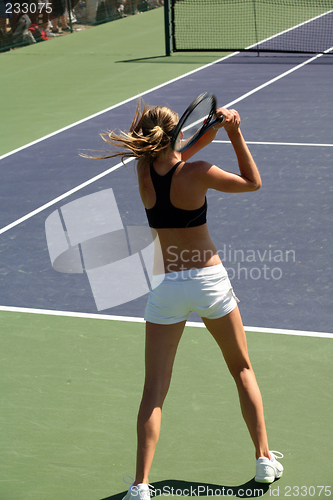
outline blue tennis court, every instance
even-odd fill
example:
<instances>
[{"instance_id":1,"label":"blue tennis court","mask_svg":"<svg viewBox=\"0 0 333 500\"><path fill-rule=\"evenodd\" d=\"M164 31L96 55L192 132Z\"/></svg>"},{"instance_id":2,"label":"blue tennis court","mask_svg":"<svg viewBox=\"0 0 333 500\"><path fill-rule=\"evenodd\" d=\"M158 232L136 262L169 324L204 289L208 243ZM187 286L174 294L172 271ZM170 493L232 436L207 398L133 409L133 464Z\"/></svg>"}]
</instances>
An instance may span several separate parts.
<instances>
[{"instance_id":1,"label":"blue tennis court","mask_svg":"<svg viewBox=\"0 0 333 500\"><path fill-rule=\"evenodd\" d=\"M241 301L244 322L248 326L326 332L331 330L330 298L332 278L332 240L330 232L332 183L330 172L332 149L332 97L329 83L332 78L331 57L257 57L246 54L227 57L206 68L146 93L143 99L152 105L165 104L181 113L186 103L209 88L218 98L219 105L236 107L242 118L242 130L258 165L263 179L263 189L253 195L245 194L237 196L214 192L208 193L209 225L222 258ZM138 98L129 101L2 159L3 188L1 219L2 258L5 270L2 297L2 306L19 307L88 313L97 313L96 305L85 273L77 274L57 273L52 268L45 238L45 221L52 212L72 201L111 188L124 226L146 226L145 215L139 197L134 166L131 162L127 167L81 158L77 152L87 149L102 149L99 132L115 128L126 129ZM222 131L207 151L208 159L229 170L235 169L235 159ZM125 304L103 310L103 314L142 317L147 297L143 296ZM34 215L6 230L8 225L35 211ZM28 197L22 195L22 187L31 187Z\"/></svg>"},{"instance_id":2,"label":"blue tennis court","mask_svg":"<svg viewBox=\"0 0 333 500\"><path fill-rule=\"evenodd\" d=\"M305 498L331 497L332 479L330 443L332 436L332 385L330 376L332 345L332 210L333 100L331 86L333 79L332 55L257 53L233 53L170 80L166 73L164 83L137 93L133 84L133 96L1 157L2 176L0 204L1 294L0 306L3 400L1 419L3 429L1 499L121 500L134 473L135 421L142 388L144 336L143 316L149 287L149 242L145 212L140 199L134 162L98 161L82 158L78 152L104 149L99 134L106 130L129 128L139 95L150 105L166 105L181 114L198 94L209 91L217 95L218 105L238 109L242 120L241 129L261 173L263 184L259 192L234 195L212 191L208 193L208 226L238 298L252 360L263 396L271 445L284 453L285 475L270 487L258 488L253 478L252 444L242 421L234 386L212 339L207 336L200 318L192 313L179 351L170 394L165 405L163 427L151 479L158 495L173 496L301 496ZM236 171L237 162L223 129L205 150L205 158L226 170ZM122 269L119 256L123 252L135 266ZM95 250L107 247L115 251L112 261Z\"/></svg>"}]
</instances>

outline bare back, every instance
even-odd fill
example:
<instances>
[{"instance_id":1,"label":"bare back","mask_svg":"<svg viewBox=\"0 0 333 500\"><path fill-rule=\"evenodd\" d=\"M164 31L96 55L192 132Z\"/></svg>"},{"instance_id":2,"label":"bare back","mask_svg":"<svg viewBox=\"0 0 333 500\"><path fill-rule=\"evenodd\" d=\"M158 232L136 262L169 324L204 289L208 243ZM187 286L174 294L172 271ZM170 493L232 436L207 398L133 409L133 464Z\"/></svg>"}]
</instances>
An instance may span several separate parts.
<instances>
[{"instance_id":1,"label":"bare back","mask_svg":"<svg viewBox=\"0 0 333 500\"><path fill-rule=\"evenodd\" d=\"M162 250L164 270L155 261L154 274L159 274L163 272L172 272L215 265L221 263L216 248L211 238L206 223L199 226L184 228L172 228L154 229L153 233L158 235L158 242ZM183 210L195 210L202 206L205 200L207 189L200 186L198 171L202 169L202 162L183 162L177 168L172 178L170 193L170 201L174 206ZM156 193L151 179L149 162L140 165L138 172L140 193L145 208L150 209L156 204ZM161 176L167 174L180 158L170 154L163 162L157 158L154 162L154 169Z\"/></svg>"}]
</instances>

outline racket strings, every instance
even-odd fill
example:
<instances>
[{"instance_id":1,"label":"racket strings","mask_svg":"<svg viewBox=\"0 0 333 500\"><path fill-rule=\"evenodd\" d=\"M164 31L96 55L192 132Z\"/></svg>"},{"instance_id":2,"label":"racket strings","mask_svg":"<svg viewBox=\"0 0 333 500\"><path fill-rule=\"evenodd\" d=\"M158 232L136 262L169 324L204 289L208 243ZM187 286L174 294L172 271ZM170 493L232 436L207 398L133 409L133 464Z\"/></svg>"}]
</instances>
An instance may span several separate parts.
<instances>
[{"instance_id":1,"label":"racket strings","mask_svg":"<svg viewBox=\"0 0 333 500\"><path fill-rule=\"evenodd\" d=\"M201 95L190 105L182 116L175 131L172 146L177 152L183 152L194 144L201 136L212 120L216 109L216 100L213 94L207 93Z\"/></svg>"}]
</instances>

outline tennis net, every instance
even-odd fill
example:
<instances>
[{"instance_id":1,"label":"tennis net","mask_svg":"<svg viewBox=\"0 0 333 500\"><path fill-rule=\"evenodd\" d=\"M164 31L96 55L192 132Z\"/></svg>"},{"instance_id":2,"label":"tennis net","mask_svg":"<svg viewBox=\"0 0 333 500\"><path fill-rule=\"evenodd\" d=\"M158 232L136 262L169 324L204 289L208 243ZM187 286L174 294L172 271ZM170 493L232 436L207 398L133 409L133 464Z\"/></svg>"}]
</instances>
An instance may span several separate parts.
<instances>
[{"instance_id":1,"label":"tennis net","mask_svg":"<svg viewBox=\"0 0 333 500\"><path fill-rule=\"evenodd\" d=\"M168 0L170 4L170 34L172 50L188 52L195 51L254 51L312 53L333 53L333 0Z\"/></svg>"}]
</instances>

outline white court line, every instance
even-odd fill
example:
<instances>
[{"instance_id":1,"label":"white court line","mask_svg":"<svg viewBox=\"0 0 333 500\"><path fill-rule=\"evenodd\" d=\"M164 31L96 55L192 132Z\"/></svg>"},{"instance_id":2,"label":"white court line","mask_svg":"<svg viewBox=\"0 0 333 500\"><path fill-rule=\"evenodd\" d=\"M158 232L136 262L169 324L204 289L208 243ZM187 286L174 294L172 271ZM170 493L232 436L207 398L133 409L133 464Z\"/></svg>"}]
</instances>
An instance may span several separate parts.
<instances>
[{"instance_id":1,"label":"white court line","mask_svg":"<svg viewBox=\"0 0 333 500\"><path fill-rule=\"evenodd\" d=\"M72 128L85 122L95 118L103 114L119 107L150 93L166 86L202 70L206 69L211 66L236 55L240 52L234 52L217 60L207 64L198 68L166 82L134 96L89 116L71 124L58 130L29 143L16 149L1 156L0 155L0 160L25 149L38 143L48 139L58 134L68 130Z\"/></svg>"},{"instance_id":2,"label":"white court line","mask_svg":"<svg viewBox=\"0 0 333 500\"><path fill-rule=\"evenodd\" d=\"M246 143L250 145L269 145L290 146L299 146L304 147L302 146L311 147L333 147L333 144L329 144L303 143L295 143L275 142L270 142L254 141L250 141L246 140ZM230 141L226 140L214 140L213 143L217 143L230 144Z\"/></svg>"},{"instance_id":3,"label":"white court line","mask_svg":"<svg viewBox=\"0 0 333 500\"><path fill-rule=\"evenodd\" d=\"M104 176L120 167L123 163L120 163L104 172L83 183L60 196L29 213L4 227L0 231L0 235L16 226L22 222L34 216L58 202L94 182ZM316 55L276 77L259 86L244 94L235 100L229 103L224 105L224 107L228 108L252 95L257 92L281 79L306 65L324 55L325 54L318 54ZM58 131L30 144L31 145L57 134L89 119L102 114L121 105L138 98L140 94L134 97L89 117L74 124ZM237 54L236 52L226 57L190 72L174 79L166 83L149 90L140 95L143 95L144 95L167 85L172 82L177 81L185 77L215 64L220 61L224 60ZM27 145L3 156L1 159L23 149L29 146ZM333 48L333 47L325 51L327 52Z\"/></svg>"},{"instance_id":4,"label":"white court line","mask_svg":"<svg viewBox=\"0 0 333 500\"><path fill-rule=\"evenodd\" d=\"M247 47L247 49L258 47L260 53L260 46L268 41L269 41L282 35L294 30L318 19L332 13L333 11L333 10L330 10L303 22L290 28L271 36L254 44Z\"/></svg>"},{"instance_id":5,"label":"white court line","mask_svg":"<svg viewBox=\"0 0 333 500\"><path fill-rule=\"evenodd\" d=\"M252 327L244 326L244 330L247 332L279 334L297 336L317 337L320 338L329 338L333 339L333 333L321 332L316 332L296 330L282 329L267 328L257 327ZM187 322L186 325L193 327L201 327L205 328L204 324L200 322Z\"/></svg>"},{"instance_id":6,"label":"white court line","mask_svg":"<svg viewBox=\"0 0 333 500\"><path fill-rule=\"evenodd\" d=\"M0 306L0 311L6 312L25 313L45 315L87 319L94 319L114 321L132 322L139 323L145 323L144 318L111 315L62 311L28 308ZM252 332L265 333L280 334L298 336L303 336L325 338L333 339L333 333L291 330L283 329L278 329L255 327L248 327L244 326L245 332ZM187 322L185 326L205 328L205 325L201 322Z\"/></svg>"},{"instance_id":7,"label":"white court line","mask_svg":"<svg viewBox=\"0 0 333 500\"><path fill-rule=\"evenodd\" d=\"M303 62L288 70L276 77L257 87L238 98L223 106L228 108L248 97L281 79L285 77L317 59L323 56L325 54L318 54ZM333 49L332 47L324 52L327 53Z\"/></svg>"},{"instance_id":8,"label":"white court line","mask_svg":"<svg viewBox=\"0 0 333 500\"><path fill-rule=\"evenodd\" d=\"M124 165L122 163L118 163L118 164L103 172L79 185L47 203L13 222L4 227L0 231L0 235L30 218L69 196L89 185L107 175L117 169ZM135 158L124 160L126 164L133 160Z\"/></svg>"}]
</instances>

